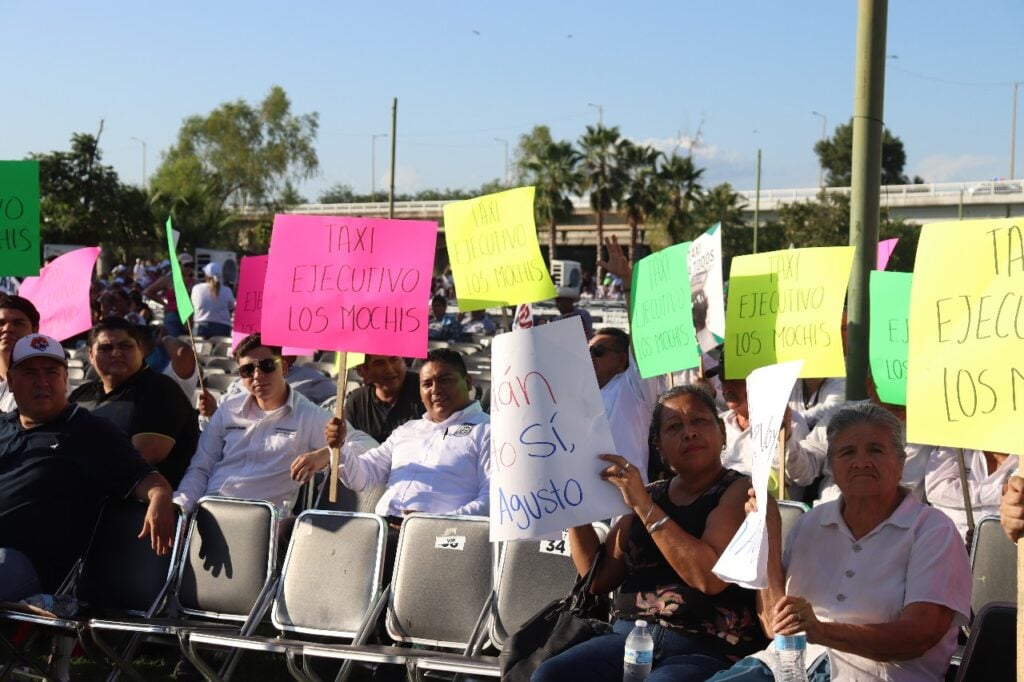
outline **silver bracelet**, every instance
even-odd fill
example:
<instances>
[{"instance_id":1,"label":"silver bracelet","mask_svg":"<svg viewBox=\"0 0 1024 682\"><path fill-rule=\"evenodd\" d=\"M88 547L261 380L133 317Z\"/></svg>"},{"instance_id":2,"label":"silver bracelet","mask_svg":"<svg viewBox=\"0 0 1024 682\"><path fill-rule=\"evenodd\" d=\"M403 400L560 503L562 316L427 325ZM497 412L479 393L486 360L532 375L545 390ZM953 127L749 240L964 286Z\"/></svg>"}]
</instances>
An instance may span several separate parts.
<instances>
[{"instance_id":1,"label":"silver bracelet","mask_svg":"<svg viewBox=\"0 0 1024 682\"><path fill-rule=\"evenodd\" d=\"M667 522L671 519L667 514L660 519L646 526L646 529L649 534L652 534Z\"/></svg>"}]
</instances>

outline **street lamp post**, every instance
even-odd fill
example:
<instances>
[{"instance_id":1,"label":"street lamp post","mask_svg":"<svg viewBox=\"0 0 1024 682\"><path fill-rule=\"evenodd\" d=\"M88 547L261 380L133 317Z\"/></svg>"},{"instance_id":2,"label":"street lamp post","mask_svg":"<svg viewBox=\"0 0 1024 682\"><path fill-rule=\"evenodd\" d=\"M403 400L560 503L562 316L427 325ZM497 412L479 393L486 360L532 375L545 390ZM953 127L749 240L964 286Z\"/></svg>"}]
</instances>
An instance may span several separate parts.
<instances>
[{"instance_id":1,"label":"street lamp post","mask_svg":"<svg viewBox=\"0 0 1024 682\"><path fill-rule=\"evenodd\" d=\"M588 103L588 107L595 107L598 111L598 123L599 127L603 127L603 106L600 104Z\"/></svg>"},{"instance_id":2,"label":"street lamp post","mask_svg":"<svg viewBox=\"0 0 1024 682\"><path fill-rule=\"evenodd\" d=\"M147 186L146 166L147 156L147 143L138 137L132 136L131 139L140 143L142 148L142 187L145 192Z\"/></svg>"},{"instance_id":3,"label":"street lamp post","mask_svg":"<svg viewBox=\"0 0 1024 682\"><path fill-rule=\"evenodd\" d=\"M506 189L509 187L509 141L499 138L494 138L495 141L504 144L504 185Z\"/></svg>"},{"instance_id":4,"label":"street lamp post","mask_svg":"<svg viewBox=\"0 0 1024 682\"><path fill-rule=\"evenodd\" d=\"M822 127L821 140L824 141L827 139L827 116L816 111L811 111L812 115L822 118ZM824 188L824 170L823 159L819 166L819 188Z\"/></svg>"},{"instance_id":5,"label":"street lamp post","mask_svg":"<svg viewBox=\"0 0 1024 682\"><path fill-rule=\"evenodd\" d=\"M378 137L387 137L387 133L383 133L379 134L372 134L371 137L371 202L376 203L375 190L375 177L376 173L375 168L375 142Z\"/></svg>"}]
</instances>

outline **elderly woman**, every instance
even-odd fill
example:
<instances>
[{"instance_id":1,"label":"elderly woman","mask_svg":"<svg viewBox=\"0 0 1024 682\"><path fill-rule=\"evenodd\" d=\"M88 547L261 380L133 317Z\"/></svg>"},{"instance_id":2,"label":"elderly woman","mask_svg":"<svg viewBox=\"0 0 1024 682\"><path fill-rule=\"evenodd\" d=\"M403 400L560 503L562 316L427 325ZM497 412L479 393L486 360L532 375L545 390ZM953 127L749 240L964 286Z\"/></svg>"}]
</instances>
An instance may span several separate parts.
<instances>
[{"instance_id":1,"label":"elderly woman","mask_svg":"<svg viewBox=\"0 0 1024 682\"><path fill-rule=\"evenodd\" d=\"M943 513L921 503L899 486L905 456L901 422L884 408L868 403L848 406L834 414L829 423L827 456L841 493L838 499L816 507L797 521L787 539L785 554L780 560L780 521L774 502L769 511L768 589L758 595L762 621L777 635L806 634L810 680L927 680L942 680L956 645L957 628L968 620L971 580L966 550L953 522ZM711 678L715 680L772 680L773 649L768 649ZM756 507L752 497L747 509Z\"/></svg>"},{"instance_id":2,"label":"elderly woman","mask_svg":"<svg viewBox=\"0 0 1024 682\"><path fill-rule=\"evenodd\" d=\"M619 455L600 455L610 464L601 477L618 488L633 513L623 516L610 531L591 589L596 595L619 589L615 606L613 632L591 639L545 662L533 675L533 681L564 680L622 680L624 644L636 618L643 618L653 625L655 664L649 680L702 680L767 643L756 614L756 593L718 580L711 570L742 522L749 479L721 465L725 429L717 414L713 398L701 388L681 385L661 395L653 412L649 438L674 476L645 486L636 467ZM599 540L592 526L587 525L570 529L571 555L580 574L586 574L598 550Z\"/></svg>"}]
</instances>

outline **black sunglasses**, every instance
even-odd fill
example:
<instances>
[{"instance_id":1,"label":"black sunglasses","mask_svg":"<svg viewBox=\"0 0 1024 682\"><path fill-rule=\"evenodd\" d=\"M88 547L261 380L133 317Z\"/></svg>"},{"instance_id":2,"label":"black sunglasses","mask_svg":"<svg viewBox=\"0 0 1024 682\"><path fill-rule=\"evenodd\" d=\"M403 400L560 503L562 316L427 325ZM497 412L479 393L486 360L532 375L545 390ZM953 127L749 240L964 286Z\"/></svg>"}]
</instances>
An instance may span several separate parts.
<instances>
[{"instance_id":1,"label":"black sunglasses","mask_svg":"<svg viewBox=\"0 0 1024 682\"><path fill-rule=\"evenodd\" d=\"M239 365L238 372L241 377L248 379L253 377L257 368L264 374L268 374L274 372L282 360L279 358L266 358L257 361Z\"/></svg>"},{"instance_id":2,"label":"black sunglasses","mask_svg":"<svg viewBox=\"0 0 1024 682\"><path fill-rule=\"evenodd\" d=\"M599 358L603 357L606 353L613 352L622 352L599 344L596 344L589 347L590 354L595 358Z\"/></svg>"}]
</instances>

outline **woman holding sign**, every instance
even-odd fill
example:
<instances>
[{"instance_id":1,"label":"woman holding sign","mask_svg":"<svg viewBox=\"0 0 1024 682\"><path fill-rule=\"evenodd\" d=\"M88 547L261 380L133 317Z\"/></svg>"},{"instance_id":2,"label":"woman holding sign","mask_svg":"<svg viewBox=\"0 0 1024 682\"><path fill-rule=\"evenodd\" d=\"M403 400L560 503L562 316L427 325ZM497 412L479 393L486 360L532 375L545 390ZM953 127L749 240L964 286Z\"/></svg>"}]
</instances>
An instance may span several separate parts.
<instances>
[{"instance_id":1,"label":"woman holding sign","mask_svg":"<svg viewBox=\"0 0 1024 682\"><path fill-rule=\"evenodd\" d=\"M720 581L711 570L742 522L749 478L721 466L725 427L717 415L713 398L701 388L690 385L673 388L660 397L652 415L650 439L674 477L645 486L638 469L619 455L600 455L610 466L601 473L603 479L616 486L634 513L622 517L609 533L591 588L596 595L620 590L615 606L613 632L591 639L545 662L532 677L534 681L577 679L621 681L625 640L637 617L654 624L655 664L649 680L701 681L767 644L756 614L755 592ZM599 540L591 525L570 528L571 555L580 574L586 574L598 551Z\"/></svg>"},{"instance_id":2,"label":"woman holding sign","mask_svg":"<svg viewBox=\"0 0 1024 682\"><path fill-rule=\"evenodd\" d=\"M768 513L769 545L768 588L760 594L761 619L777 635L806 634L808 675L811 680L942 680L956 646L957 629L967 621L970 610L971 574L963 542L952 521L941 512L918 501L899 485L905 458L902 423L887 410L869 403L846 407L833 415L829 423L827 458L841 492L840 498L816 507L796 521L781 552L780 516L774 503ZM773 651L768 649L711 678L719 682L772 680ZM751 491L750 511L756 508Z\"/></svg>"}]
</instances>

